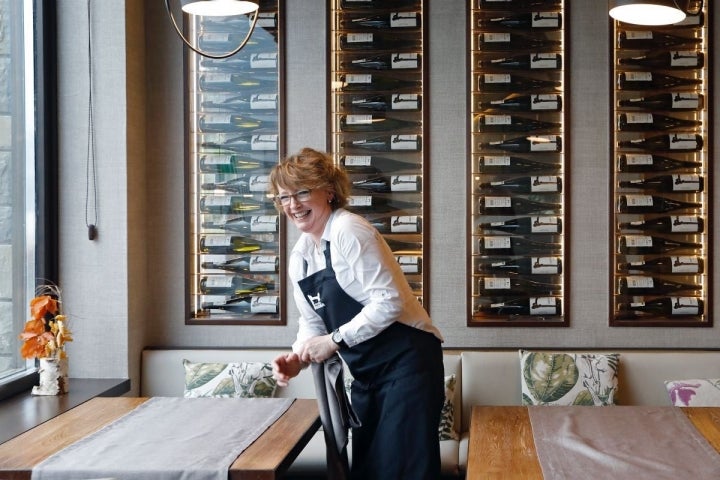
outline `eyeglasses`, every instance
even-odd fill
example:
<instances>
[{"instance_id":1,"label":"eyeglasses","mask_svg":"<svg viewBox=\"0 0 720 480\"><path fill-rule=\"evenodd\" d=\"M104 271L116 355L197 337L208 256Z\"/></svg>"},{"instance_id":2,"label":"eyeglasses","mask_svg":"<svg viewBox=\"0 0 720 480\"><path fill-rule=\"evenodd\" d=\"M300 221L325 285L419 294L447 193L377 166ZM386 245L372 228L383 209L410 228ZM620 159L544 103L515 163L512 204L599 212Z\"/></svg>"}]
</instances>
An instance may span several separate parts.
<instances>
[{"instance_id":1,"label":"eyeglasses","mask_svg":"<svg viewBox=\"0 0 720 480\"><path fill-rule=\"evenodd\" d=\"M293 194L286 194L275 196L274 200L278 203L282 205L290 205L292 197L299 202L304 202L310 200L312 190L308 189L300 190Z\"/></svg>"}]
</instances>

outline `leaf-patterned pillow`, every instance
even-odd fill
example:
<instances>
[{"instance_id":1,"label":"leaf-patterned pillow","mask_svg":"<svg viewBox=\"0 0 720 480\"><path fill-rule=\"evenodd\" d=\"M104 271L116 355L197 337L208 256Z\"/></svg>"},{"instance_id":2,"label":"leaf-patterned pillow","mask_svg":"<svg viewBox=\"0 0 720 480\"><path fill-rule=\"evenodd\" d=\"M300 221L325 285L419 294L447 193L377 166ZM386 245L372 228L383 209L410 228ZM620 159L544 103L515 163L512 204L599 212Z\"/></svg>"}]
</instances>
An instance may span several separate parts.
<instances>
[{"instance_id":1,"label":"leaf-patterned pillow","mask_svg":"<svg viewBox=\"0 0 720 480\"><path fill-rule=\"evenodd\" d=\"M520 358L522 393L522 405L576 405L599 406L614 405L618 384L619 354L614 353L606 354L559 352L544 352L520 350Z\"/></svg>"},{"instance_id":2,"label":"leaf-patterned pillow","mask_svg":"<svg viewBox=\"0 0 720 480\"><path fill-rule=\"evenodd\" d=\"M456 381L455 374L445 376L444 380L445 388L445 398L442 409L440 422L438 431L440 440L458 440L458 434L454 427L454 397Z\"/></svg>"},{"instance_id":3,"label":"leaf-patterned pillow","mask_svg":"<svg viewBox=\"0 0 720 480\"><path fill-rule=\"evenodd\" d=\"M194 363L184 358L183 362L185 370L185 387L184 396L188 398L209 397L221 397L225 398L242 397L248 398L259 397L273 397L277 384L272 375L272 369L270 363L256 362L224 363Z\"/></svg>"},{"instance_id":4,"label":"leaf-patterned pillow","mask_svg":"<svg viewBox=\"0 0 720 480\"><path fill-rule=\"evenodd\" d=\"M665 381L665 385L671 401L674 406L711 407L715 407L720 406L720 378L712 378L710 379L687 379L681 380Z\"/></svg>"}]
</instances>

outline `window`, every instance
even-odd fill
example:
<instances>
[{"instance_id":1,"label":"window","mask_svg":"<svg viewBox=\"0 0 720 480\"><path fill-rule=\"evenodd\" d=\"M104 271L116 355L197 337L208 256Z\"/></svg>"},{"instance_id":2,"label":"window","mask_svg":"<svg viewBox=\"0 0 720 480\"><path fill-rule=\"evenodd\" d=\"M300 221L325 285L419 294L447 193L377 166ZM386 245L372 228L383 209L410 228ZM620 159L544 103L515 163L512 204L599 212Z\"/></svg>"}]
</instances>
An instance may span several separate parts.
<instances>
[{"instance_id":1,"label":"window","mask_svg":"<svg viewBox=\"0 0 720 480\"><path fill-rule=\"evenodd\" d=\"M48 46L54 45L55 29L55 2L51 0L0 0L0 397L13 393L13 388L34 371L34 364L23 359L19 354L19 334L28 315L28 303L34 292L36 279L56 281L56 210L56 151L54 93L55 51Z\"/></svg>"}]
</instances>

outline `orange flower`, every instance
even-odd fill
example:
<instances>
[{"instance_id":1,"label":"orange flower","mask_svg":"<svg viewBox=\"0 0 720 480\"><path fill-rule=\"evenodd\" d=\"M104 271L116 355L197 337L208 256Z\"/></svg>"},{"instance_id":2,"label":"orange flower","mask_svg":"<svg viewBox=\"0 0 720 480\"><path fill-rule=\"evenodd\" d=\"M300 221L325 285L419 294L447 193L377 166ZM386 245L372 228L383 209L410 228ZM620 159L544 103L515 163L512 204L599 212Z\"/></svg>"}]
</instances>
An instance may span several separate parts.
<instances>
[{"instance_id":1,"label":"orange flower","mask_svg":"<svg viewBox=\"0 0 720 480\"><path fill-rule=\"evenodd\" d=\"M34 319L43 319L48 312L53 315L57 313L58 309L57 300L48 295L41 295L43 296L38 296L32 299L30 303L31 317Z\"/></svg>"}]
</instances>

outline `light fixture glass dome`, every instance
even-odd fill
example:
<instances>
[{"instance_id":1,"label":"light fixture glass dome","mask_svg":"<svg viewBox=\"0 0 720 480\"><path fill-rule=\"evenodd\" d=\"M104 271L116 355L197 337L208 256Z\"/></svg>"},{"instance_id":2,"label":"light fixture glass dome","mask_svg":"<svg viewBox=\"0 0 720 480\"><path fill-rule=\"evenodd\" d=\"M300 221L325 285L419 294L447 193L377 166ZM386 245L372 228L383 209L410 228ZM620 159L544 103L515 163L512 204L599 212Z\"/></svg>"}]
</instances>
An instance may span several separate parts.
<instances>
[{"instance_id":1,"label":"light fixture glass dome","mask_svg":"<svg viewBox=\"0 0 720 480\"><path fill-rule=\"evenodd\" d=\"M182 7L182 10L191 15L206 16L227 16L247 14L257 11L259 7L258 2L237 0L199 0L190 2Z\"/></svg>"},{"instance_id":2,"label":"light fixture glass dome","mask_svg":"<svg viewBox=\"0 0 720 480\"><path fill-rule=\"evenodd\" d=\"M673 0L611 0L609 13L611 17L621 22L640 25L667 25L677 23L685 19L686 15Z\"/></svg>"}]
</instances>

